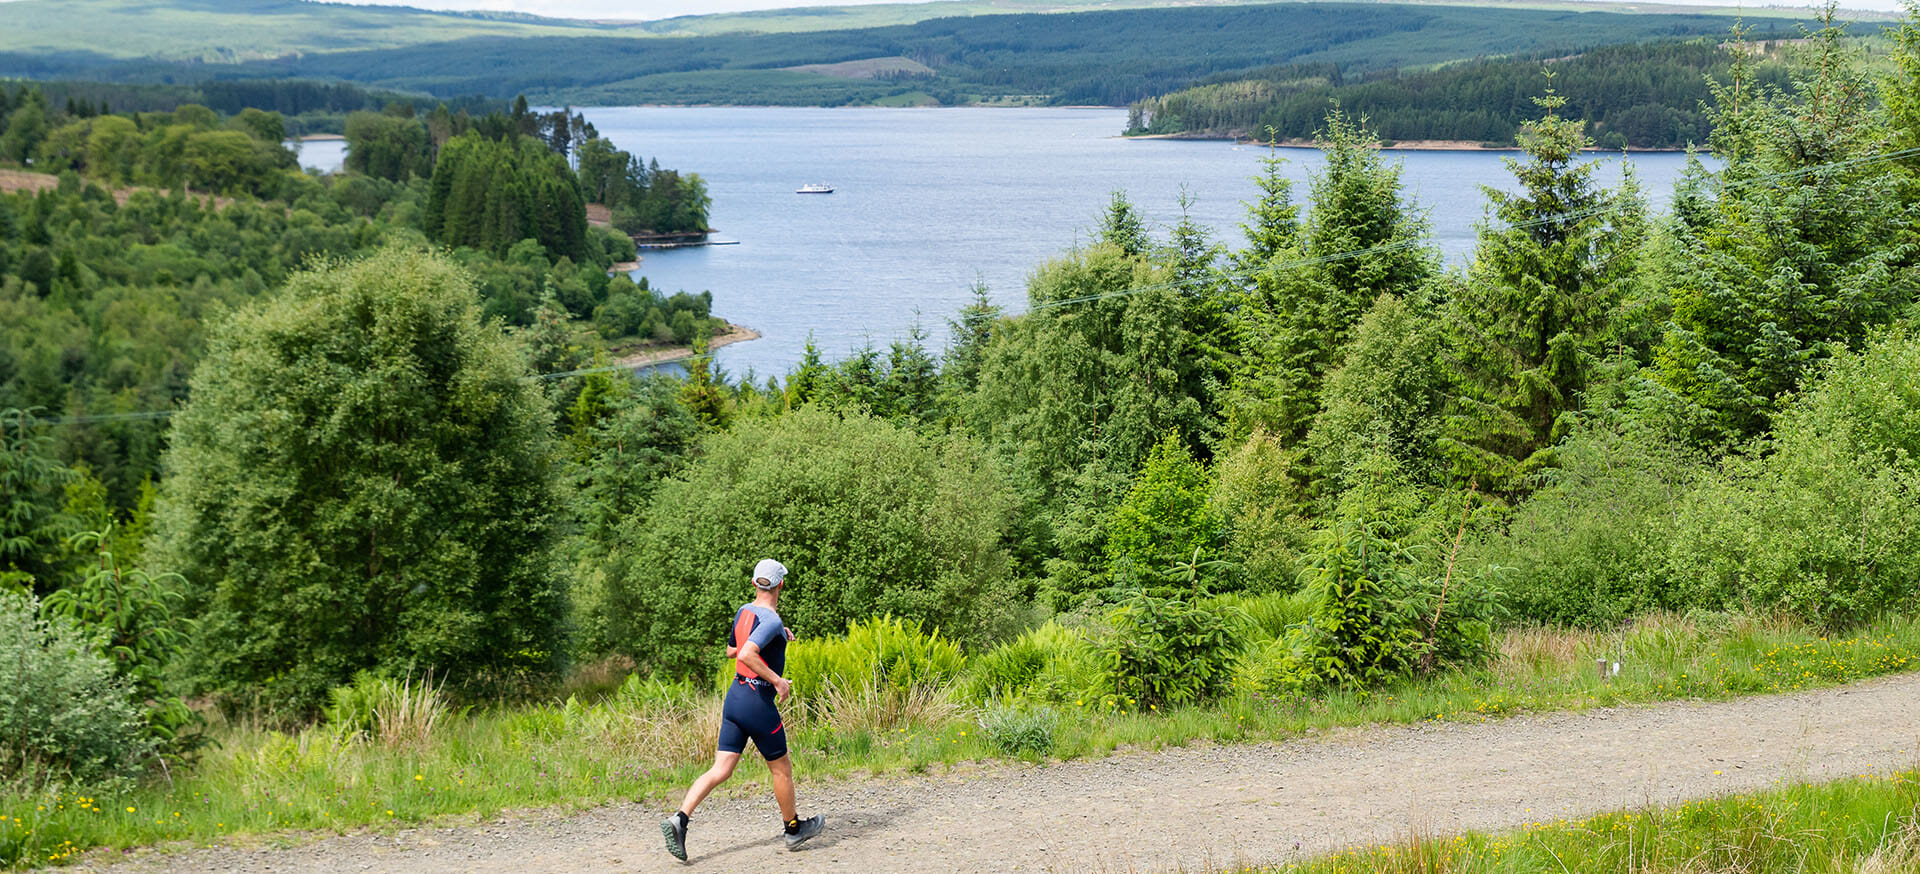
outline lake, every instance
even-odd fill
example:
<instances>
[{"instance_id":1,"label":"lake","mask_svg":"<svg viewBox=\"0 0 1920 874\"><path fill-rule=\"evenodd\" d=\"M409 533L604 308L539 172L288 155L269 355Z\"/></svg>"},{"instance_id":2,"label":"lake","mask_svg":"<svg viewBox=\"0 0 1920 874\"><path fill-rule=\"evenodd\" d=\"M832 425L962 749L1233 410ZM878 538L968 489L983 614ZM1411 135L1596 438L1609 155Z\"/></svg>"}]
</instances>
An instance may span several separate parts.
<instances>
[{"instance_id":1,"label":"lake","mask_svg":"<svg viewBox=\"0 0 1920 874\"><path fill-rule=\"evenodd\" d=\"M1155 225L1160 239L1179 216L1179 197L1186 190L1195 219L1235 248L1265 149L1215 141L1131 140L1117 137L1127 118L1121 109L947 108L942 109L638 107L581 110L617 146L665 167L700 173L710 188L715 238L741 244L645 252L639 275L661 290L713 291L715 315L760 331L762 339L722 348L716 362L734 376L786 374L811 335L830 360L869 342L882 348L920 323L937 351L948 337L946 320L971 299L971 286L983 281L996 302L1013 311L1023 307L1026 279L1037 266L1089 240L1113 191L1122 190ZM1388 151L1389 160L1402 162L1404 188L1430 218L1435 245L1453 265L1465 262L1485 206L1479 185L1512 186L1501 152ZM1631 157L1639 180L1657 207L1666 203L1685 156L1647 152ZM1298 202L1304 202L1308 175L1322 165L1317 150L1283 149ZM1594 156L1608 185L1620 178L1619 155ZM818 182L836 186L832 195L798 195L799 185Z\"/></svg>"}]
</instances>

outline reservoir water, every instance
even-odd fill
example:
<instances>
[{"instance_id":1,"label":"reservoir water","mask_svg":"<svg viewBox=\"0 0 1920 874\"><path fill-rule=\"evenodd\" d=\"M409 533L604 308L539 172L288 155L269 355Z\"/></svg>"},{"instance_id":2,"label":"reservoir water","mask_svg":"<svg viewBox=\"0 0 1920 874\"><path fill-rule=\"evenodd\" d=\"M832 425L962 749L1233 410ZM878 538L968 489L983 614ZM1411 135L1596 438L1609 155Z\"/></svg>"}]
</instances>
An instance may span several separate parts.
<instances>
[{"instance_id":1,"label":"reservoir water","mask_svg":"<svg viewBox=\"0 0 1920 874\"><path fill-rule=\"evenodd\" d=\"M715 315L760 331L762 338L718 350L717 363L734 377L782 375L798 360L810 334L830 361L868 342L882 349L919 323L937 352L947 339L947 320L971 299L973 284L983 282L996 302L1015 312L1024 306L1026 279L1036 267L1089 239L1113 191L1124 191L1152 222L1158 239L1180 217L1180 192L1189 194L1193 217L1231 247L1243 245L1240 229L1265 149L1222 142L1121 139L1124 109L960 109L639 107L582 109L600 133L621 148L668 168L700 173L710 190L715 238L741 244L645 252L639 275L661 290L713 291ZM1464 264L1485 208L1480 185L1511 187L1502 152L1389 151L1387 158L1402 163L1405 190L1430 219L1434 243L1452 265ZM1685 156L1646 152L1630 157L1641 185L1658 209L1667 201ZM1305 202L1308 176L1322 165L1314 149L1283 149L1297 202ZM1599 155L1601 180L1613 185L1622 175L1619 155ZM807 182L833 185L832 195L795 194Z\"/></svg>"}]
</instances>

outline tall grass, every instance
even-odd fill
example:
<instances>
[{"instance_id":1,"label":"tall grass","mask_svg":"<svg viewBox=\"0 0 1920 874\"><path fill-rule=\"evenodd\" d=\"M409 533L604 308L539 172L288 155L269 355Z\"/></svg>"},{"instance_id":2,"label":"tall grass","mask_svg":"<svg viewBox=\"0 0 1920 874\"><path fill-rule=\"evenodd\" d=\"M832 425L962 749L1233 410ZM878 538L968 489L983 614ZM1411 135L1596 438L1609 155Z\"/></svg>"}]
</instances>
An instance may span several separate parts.
<instances>
[{"instance_id":1,"label":"tall grass","mask_svg":"<svg viewBox=\"0 0 1920 874\"><path fill-rule=\"evenodd\" d=\"M1810 688L1920 667L1920 619L1885 620L1845 637L1827 637L1785 620L1700 615L1653 616L1611 633L1533 629L1507 632L1489 665L1369 691L1342 691L1303 699L1244 692L1211 706L1141 714L1058 683L1037 682L1047 700L1006 698L983 714L966 695L974 674L904 673L934 679L894 687L896 673L830 657L870 683L816 680L809 708L787 708L797 769L804 778L853 773L917 772L963 761L1035 754L1043 721L1052 759L1098 756L1116 748L1284 739L1317 729L1366 723L1488 719L1505 714ZM0 863L66 862L78 851L291 830L329 832L429 821L473 822L512 808L575 809L642 797L667 802L712 760L721 699L709 685L631 678L603 699L471 711L443 710L417 732L394 731L396 742L356 741L323 724L292 735L237 723L214 726L218 742L193 769L110 798L86 790L0 791ZM1029 634L1058 644L1035 676L1075 670L1078 632L1058 627ZM1593 665L1599 657L1622 663L1620 675L1603 680ZM765 789L743 779L728 790L753 794ZM974 659L971 672L997 661L988 653ZM807 657L797 641L790 664ZM809 640L826 651L842 645ZM419 700L421 687L401 685ZM1016 715L1044 711L1035 721Z\"/></svg>"},{"instance_id":2,"label":"tall grass","mask_svg":"<svg viewBox=\"0 0 1920 874\"><path fill-rule=\"evenodd\" d=\"M448 704L441 690L434 685L431 676L395 678L383 677L362 671L351 684L331 690L324 720L334 728L340 738L348 741L370 739L388 746L416 745L425 743L448 714Z\"/></svg>"}]
</instances>

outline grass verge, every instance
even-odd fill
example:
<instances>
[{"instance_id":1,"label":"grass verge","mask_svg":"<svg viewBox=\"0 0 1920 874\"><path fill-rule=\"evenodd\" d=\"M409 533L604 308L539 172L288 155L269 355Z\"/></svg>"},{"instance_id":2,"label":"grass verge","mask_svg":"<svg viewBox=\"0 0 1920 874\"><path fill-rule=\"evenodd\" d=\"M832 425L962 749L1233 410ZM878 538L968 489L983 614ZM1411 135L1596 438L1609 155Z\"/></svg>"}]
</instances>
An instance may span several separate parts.
<instances>
[{"instance_id":1,"label":"grass verge","mask_svg":"<svg viewBox=\"0 0 1920 874\"><path fill-rule=\"evenodd\" d=\"M630 698L614 695L600 701L501 708L446 716L424 738L384 739L317 727L293 734L234 724L217 727L218 744L189 771L113 793L82 789L8 790L0 795L0 864L60 864L91 848L215 842L238 836L288 832L335 833L434 822L474 822L525 808L580 809L619 800L664 799L682 788L709 762L717 730L718 698L659 695ZM1684 699L1718 699L1823 686L1920 668L1920 619L1889 620L1831 639L1788 622L1737 617L1656 617L1612 633L1522 629L1502 635L1500 656L1487 666L1413 681L1372 692L1350 691L1283 701L1248 694L1204 708L1134 712L1110 698L1052 702L1046 741L1052 759L1098 756L1122 747L1155 748L1198 741L1239 742L1287 739L1317 729L1374 723L1486 719L1510 714ZM964 706L899 708L881 696L841 696L827 721L796 718L808 708L788 709L802 777L911 773L1006 755L1000 733L981 730L981 710ZM1594 666L1597 658L1621 662L1620 674L1604 680Z\"/></svg>"},{"instance_id":2,"label":"grass verge","mask_svg":"<svg viewBox=\"0 0 1920 874\"><path fill-rule=\"evenodd\" d=\"M1740 872L1744 874L1885 874L1920 871L1920 770L1695 801L1671 807L1609 813L1581 820L1534 823L1505 834L1468 833L1444 839L1417 835L1397 844L1361 848L1303 862L1246 870L1240 874L1516 874L1538 872Z\"/></svg>"}]
</instances>

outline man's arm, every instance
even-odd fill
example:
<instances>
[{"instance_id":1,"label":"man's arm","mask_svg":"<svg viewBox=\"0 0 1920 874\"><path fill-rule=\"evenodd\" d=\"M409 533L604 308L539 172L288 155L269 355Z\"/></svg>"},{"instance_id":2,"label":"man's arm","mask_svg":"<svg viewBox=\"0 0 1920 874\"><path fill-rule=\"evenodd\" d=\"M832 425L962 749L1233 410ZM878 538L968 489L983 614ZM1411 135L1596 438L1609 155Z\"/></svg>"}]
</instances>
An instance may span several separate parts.
<instances>
[{"instance_id":1,"label":"man's arm","mask_svg":"<svg viewBox=\"0 0 1920 874\"><path fill-rule=\"evenodd\" d=\"M775 687L778 699L784 699L790 693L790 682L773 671L761 655L761 649L759 645L750 640L739 646L738 661L757 676Z\"/></svg>"}]
</instances>

